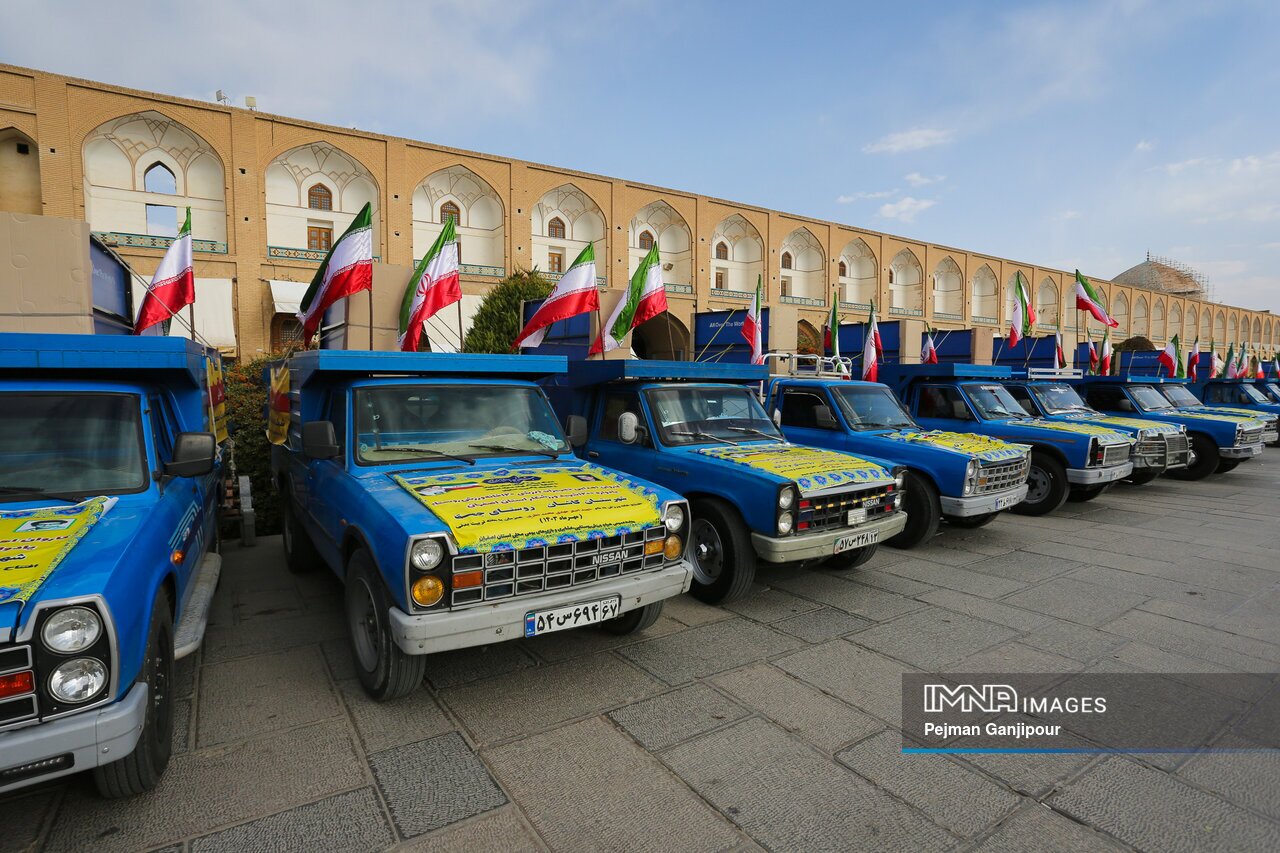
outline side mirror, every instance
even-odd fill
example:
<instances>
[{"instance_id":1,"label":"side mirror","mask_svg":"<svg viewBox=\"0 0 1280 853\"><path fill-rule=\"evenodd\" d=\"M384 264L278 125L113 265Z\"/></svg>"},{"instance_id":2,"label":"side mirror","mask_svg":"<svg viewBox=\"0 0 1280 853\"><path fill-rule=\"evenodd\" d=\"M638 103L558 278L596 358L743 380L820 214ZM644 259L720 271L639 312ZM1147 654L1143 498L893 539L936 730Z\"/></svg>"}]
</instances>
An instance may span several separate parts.
<instances>
[{"instance_id":1,"label":"side mirror","mask_svg":"<svg viewBox=\"0 0 1280 853\"><path fill-rule=\"evenodd\" d=\"M832 430L838 429L839 425L830 408L826 405L818 405L814 411L816 426L821 429Z\"/></svg>"},{"instance_id":2,"label":"side mirror","mask_svg":"<svg viewBox=\"0 0 1280 853\"><path fill-rule=\"evenodd\" d=\"M587 436L587 423L585 417L578 415L570 415L566 420L566 428L567 436L570 446L576 448L581 447L586 444Z\"/></svg>"},{"instance_id":3,"label":"side mirror","mask_svg":"<svg viewBox=\"0 0 1280 853\"><path fill-rule=\"evenodd\" d=\"M772 420L775 427L780 427L782 420L782 413L780 409L775 409L772 415Z\"/></svg>"},{"instance_id":4,"label":"side mirror","mask_svg":"<svg viewBox=\"0 0 1280 853\"><path fill-rule=\"evenodd\" d=\"M312 459L331 459L338 456L340 451L337 442L333 424L329 421L313 421L302 424L302 448L305 456Z\"/></svg>"},{"instance_id":5,"label":"side mirror","mask_svg":"<svg viewBox=\"0 0 1280 853\"><path fill-rule=\"evenodd\" d=\"M1121 398L1117 404L1117 410L1124 412L1134 412L1134 405L1128 398Z\"/></svg>"},{"instance_id":6,"label":"side mirror","mask_svg":"<svg viewBox=\"0 0 1280 853\"><path fill-rule=\"evenodd\" d=\"M620 441L626 444L634 444L640 439L640 431L639 420L636 414L632 412L623 412L618 419L617 430L618 436Z\"/></svg>"},{"instance_id":7,"label":"side mirror","mask_svg":"<svg viewBox=\"0 0 1280 853\"><path fill-rule=\"evenodd\" d=\"M216 457L216 443L214 434L205 432L183 432L176 435L171 461L164 464L163 473L170 477L198 477L210 473L213 469Z\"/></svg>"}]
</instances>

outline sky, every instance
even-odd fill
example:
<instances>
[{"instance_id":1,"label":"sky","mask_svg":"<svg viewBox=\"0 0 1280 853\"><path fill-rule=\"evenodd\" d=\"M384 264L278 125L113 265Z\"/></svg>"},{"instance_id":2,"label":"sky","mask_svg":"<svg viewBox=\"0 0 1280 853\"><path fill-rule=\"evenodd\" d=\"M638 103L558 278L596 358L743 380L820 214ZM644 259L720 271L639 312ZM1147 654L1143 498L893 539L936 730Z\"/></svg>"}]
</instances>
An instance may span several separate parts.
<instances>
[{"instance_id":1,"label":"sky","mask_svg":"<svg viewBox=\"0 0 1280 853\"><path fill-rule=\"evenodd\" d=\"M50 1L8 15L0 32L0 61L206 101L222 88L237 106L253 94L259 110L614 176L881 231L1108 279L1153 254L1175 258L1206 274L1214 299L1245 308L1280 309L1280 3L1163 1L982 3L712 2L705 0L445 0L273 3L222 0L215 6L150 2Z\"/></svg>"}]
</instances>

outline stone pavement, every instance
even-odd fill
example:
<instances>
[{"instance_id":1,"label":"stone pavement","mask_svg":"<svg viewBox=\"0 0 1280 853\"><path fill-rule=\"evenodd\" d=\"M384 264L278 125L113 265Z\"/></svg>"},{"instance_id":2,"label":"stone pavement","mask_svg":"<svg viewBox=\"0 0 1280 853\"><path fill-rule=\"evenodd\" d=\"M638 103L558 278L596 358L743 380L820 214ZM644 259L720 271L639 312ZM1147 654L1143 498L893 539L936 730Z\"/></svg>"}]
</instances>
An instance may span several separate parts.
<instances>
[{"instance_id":1,"label":"stone pavement","mask_svg":"<svg viewBox=\"0 0 1280 853\"><path fill-rule=\"evenodd\" d=\"M391 705L372 704L353 678L340 615L340 587L329 576L290 577L274 538L248 550L229 549L205 647L181 668L177 753L159 790L129 802L102 802L84 777L0 798L0 850L420 850L1031 849L1280 850L1280 753L1180 756L904 756L899 752L900 674L905 671L1070 672L1083 670L1277 673L1280 664L1280 450L1201 484L1160 480L1144 488L1124 487L1044 519L1005 516L981 531L946 530L929 545L907 552L884 549L862 570L844 574L794 569L763 570L753 595L725 609L705 606L688 597L668 602L661 621L643 635L620 638L590 629L437 656L422 691ZM1280 720L1263 717L1241 725L1223 744L1280 746Z\"/></svg>"}]
</instances>

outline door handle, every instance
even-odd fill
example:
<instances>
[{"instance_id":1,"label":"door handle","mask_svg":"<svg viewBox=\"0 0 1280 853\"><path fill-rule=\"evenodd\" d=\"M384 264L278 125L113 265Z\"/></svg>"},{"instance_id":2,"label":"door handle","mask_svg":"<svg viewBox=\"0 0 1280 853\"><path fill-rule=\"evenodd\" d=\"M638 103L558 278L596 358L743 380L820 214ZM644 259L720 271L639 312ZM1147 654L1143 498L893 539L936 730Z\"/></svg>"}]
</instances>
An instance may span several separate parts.
<instances>
[{"instance_id":1,"label":"door handle","mask_svg":"<svg viewBox=\"0 0 1280 853\"><path fill-rule=\"evenodd\" d=\"M599 458L599 452L595 451L588 451L588 458Z\"/></svg>"}]
</instances>

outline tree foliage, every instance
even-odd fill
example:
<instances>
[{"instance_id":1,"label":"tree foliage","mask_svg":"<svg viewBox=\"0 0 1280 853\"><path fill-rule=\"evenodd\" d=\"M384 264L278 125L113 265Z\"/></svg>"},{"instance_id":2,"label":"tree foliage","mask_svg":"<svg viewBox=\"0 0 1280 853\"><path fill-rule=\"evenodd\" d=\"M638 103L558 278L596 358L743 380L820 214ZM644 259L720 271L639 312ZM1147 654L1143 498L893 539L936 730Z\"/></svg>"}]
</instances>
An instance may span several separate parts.
<instances>
[{"instance_id":1,"label":"tree foliage","mask_svg":"<svg viewBox=\"0 0 1280 853\"><path fill-rule=\"evenodd\" d=\"M265 407L267 400L267 391L262 375L267 363L282 358L284 354L270 354L248 361L224 366L227 417L231 427L234 444L234 459L237 475L247 475L250 479L258 535L270 535L280 532L279 504L271 474L271 446L265 435Z\"/></svg>"},{"instance_id":2,"label":"tree foliage","mask_svg":"<svg viewBox=\"0 0 1280 853\"><path fill-rule=\"evenodd\" d=\"M543 299L550 293L553 285L536 270L517 269L492 289L484 298L474 317L471 329L466 333L462 351L470 353L510 353L515 339L523 326L522 302Z\"/></svg>"},{"instance_id":3,"label":"tree foliage","mask_svg":"<svg viewBox=\"0 0 1280 853\"><path fill-rule=\"evenodd\" d=\"M1114 351L1119 352L1136 352L1155 351L1157 348L1149 338L1140 335L1131 337L1114 345Z\"/></svg>"}]
</instances>

